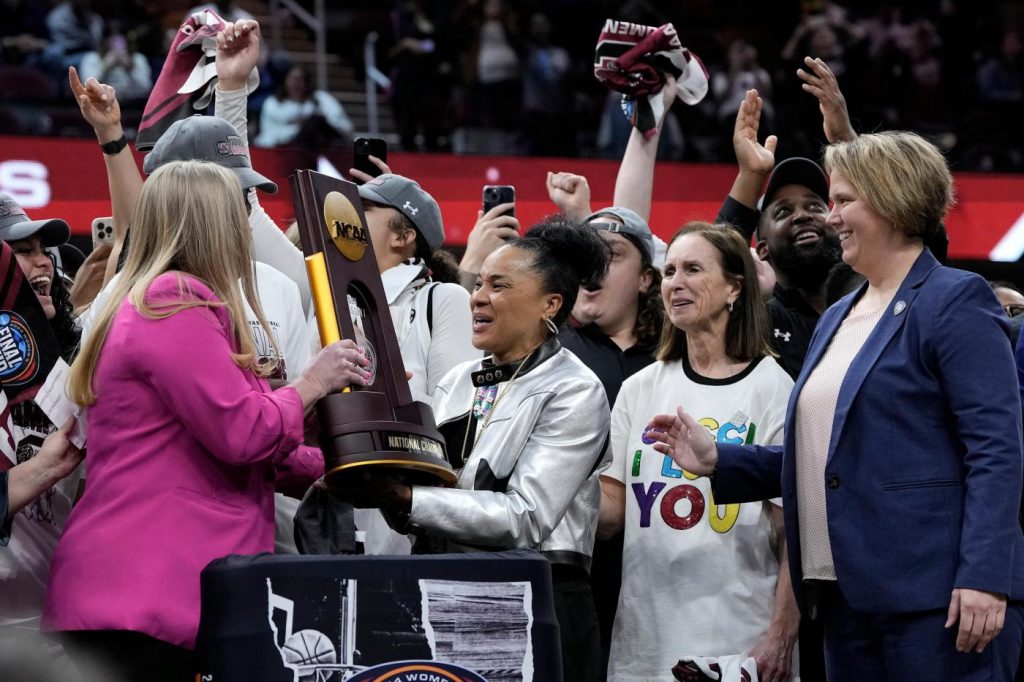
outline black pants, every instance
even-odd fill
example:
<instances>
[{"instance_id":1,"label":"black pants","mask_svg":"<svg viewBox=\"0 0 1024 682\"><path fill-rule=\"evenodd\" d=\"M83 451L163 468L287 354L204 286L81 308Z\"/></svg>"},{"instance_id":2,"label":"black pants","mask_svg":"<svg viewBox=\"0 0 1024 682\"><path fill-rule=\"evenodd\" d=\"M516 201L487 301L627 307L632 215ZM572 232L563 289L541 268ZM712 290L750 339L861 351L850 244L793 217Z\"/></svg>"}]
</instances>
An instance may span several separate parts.
<instances>
[{"instance_id":1,"label":"black pants","mask_svg":"<svg viewBox=\"0 0 1024 682\"><path fill-rule=\"evenodd\" d=\"M599 629L592 591L585 575L563 578L556 569L553 590L554 609L560 632L562 658L563 682L604 682L606 677L601 652Z\"/></svg>"},{"instance_id":2,"label":"black pants","mask_svg":"<svg viewBox=\"0 0 1024 682\"><path fill-rule=\"evenodd\" d=\"M804 616L800 621L799 638L800 682L826 682L824 658L824 635L821 619L813 620Z\"/></svg>"},{"instance_id":3,"label":"black pants","mask_svg":"<svg viewBox=\"0 0 1024 682\"><path fill-rule=\"evenodd\" d=\"M93 631L71 631L59 633L59 638L69 656L75 664L83 669L108 671L110 676L102 678L118 682L194 682L196 670L193 652L138 632L113 630L97 630Z\"/></svg>"}]
</instances>

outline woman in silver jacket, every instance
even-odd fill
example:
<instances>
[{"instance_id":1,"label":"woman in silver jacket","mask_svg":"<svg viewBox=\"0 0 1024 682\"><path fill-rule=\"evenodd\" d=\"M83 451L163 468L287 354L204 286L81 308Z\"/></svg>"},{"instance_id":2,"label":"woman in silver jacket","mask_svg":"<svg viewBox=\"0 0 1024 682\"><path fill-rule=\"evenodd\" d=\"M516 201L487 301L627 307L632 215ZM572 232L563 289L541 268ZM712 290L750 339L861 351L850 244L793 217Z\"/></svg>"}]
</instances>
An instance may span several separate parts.
<instances>
[{"instance_id":1,"label":"woman in silver jacket","mask_svg":"<svg viewBox=\"0 0 1024 682\"><path fill-rule=\"evenodd\" d=\"M539 550L551 560L555 591L555 608L561 632L565 682L599 680L600 646L592 595L587 580L600 503L599 471L602 467L609 426L609 406L598 377L558 343L557 330L572 309L580 285L602 278L608 257L597 234L554 218L531 229L524 238L497 249L483 264L471 300L474 346L490 354L487 358L455 366L438 384L433 403L436 420L446 439L448 458L461 475L454 490L392 482L360 486L353 503L380 506L403 517L409 529L445 541L447 551L464 552L527 548Z\"/></svg>"}]
</instances>

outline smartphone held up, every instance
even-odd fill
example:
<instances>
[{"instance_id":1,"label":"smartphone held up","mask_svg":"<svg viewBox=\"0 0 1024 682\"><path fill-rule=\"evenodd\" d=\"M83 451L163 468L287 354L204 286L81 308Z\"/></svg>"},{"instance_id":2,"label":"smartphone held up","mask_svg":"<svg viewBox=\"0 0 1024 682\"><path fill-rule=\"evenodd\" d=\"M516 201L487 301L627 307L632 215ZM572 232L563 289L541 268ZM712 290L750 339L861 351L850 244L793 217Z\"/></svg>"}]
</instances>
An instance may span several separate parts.
<instances>
[{"instance_id":1,"label":"smartphone held up","mask_svg":"<svg viewBox=\"0 0 1024 682\"><path fill-rule=\"evenodd\" d=\"M378 138L359 137L355 139L354 143L352 168L375 178L384 172L368 157L373 156L385 164L387 160L387 144L384 139ZM360 180L356 178L351 179L358 184L362 184Z\"/></svg>"}]
</instances>

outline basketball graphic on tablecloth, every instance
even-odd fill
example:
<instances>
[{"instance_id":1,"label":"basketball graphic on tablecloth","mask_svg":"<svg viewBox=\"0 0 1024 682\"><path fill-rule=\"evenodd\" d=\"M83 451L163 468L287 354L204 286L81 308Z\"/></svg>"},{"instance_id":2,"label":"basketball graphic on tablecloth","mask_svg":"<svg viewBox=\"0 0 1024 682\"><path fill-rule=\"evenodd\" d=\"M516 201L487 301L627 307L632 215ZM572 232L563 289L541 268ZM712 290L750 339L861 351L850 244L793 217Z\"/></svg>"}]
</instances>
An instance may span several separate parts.
<instances>
[{"instance_id":1,"label":"basketball graphic on tablecloth","mask_svg":"<svg viewBox=\"0 0 1024 682\"><path fill-rule=\"evenodd\" d=\"M297 666L324 664L334 664L337 660L336 652L330 639L323 633L310 629L305 629L294 633L286 639L282 650L286 664Z\"/></svg>"}]
</instances>

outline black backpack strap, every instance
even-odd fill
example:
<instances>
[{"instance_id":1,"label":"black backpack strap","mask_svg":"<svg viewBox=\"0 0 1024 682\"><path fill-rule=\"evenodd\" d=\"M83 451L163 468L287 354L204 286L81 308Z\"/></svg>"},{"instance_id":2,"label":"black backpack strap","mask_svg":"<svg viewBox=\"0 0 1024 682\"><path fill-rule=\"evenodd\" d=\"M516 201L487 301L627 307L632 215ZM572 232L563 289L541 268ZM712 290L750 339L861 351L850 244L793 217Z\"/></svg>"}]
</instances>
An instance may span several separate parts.
<instances>
[{"instance_id":1,"label":"black backpack strap","mask_svg":"<svg viewBox=\"0 0 1024 682\"><path fill-rule=\"evenodd\" d=\"M428 330L432 336L433 316L433 296L436 288L439 283L431 283L428 293L427 306L426 312L427 318Z\"/></svg>"}]
</instances>

